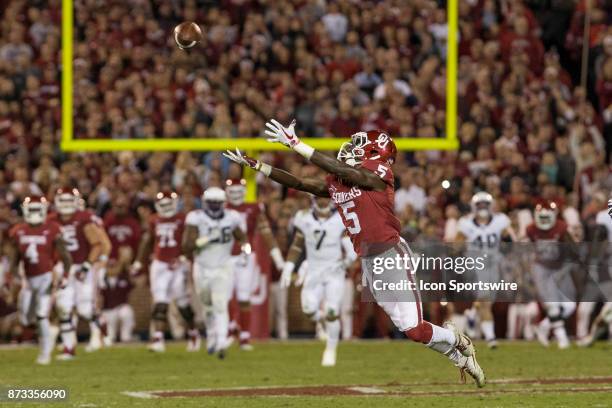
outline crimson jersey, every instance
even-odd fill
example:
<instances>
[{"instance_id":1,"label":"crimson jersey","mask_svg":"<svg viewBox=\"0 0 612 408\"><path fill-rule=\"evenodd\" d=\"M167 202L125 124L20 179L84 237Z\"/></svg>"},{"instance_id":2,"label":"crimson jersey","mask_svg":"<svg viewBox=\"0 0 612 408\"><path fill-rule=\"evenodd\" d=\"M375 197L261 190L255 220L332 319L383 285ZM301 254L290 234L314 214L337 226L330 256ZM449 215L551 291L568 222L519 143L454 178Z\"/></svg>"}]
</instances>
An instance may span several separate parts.
<instances>
[{"instance_id":1,"label":"crimson jersey","mask_svg":"<svg viewBox=\"0 0 612 408\"><path fill-rule=\"evenodd\" d=\"M107 276L104 278L105 286L101 291L103 302L102 309L107 310L112 309L122 305L128 303L130 292L134 289L127 273L123 272L117 276Z\"/></svg>"},{"instance_id":2,"label":"crimson jersey","mask_svg":"<svg viewBox=\"0 0 612 408\"><path fill-rule=\"evenodd\" d=\"M109 259L118 259L119 251L120 247L129 246L135 255L137 250L141 234L141 228L137 219L129 215L123 216L117 216L111 210L104 216L104 226L109 237L112 247Z\"/></svg>"},{"instance_id":3,"label":"crimson jersey","mask_svg":"<svg viewBox=\"0 0 612 408\"><path fill-rule=\"evenodd\" d=\"M234 210L240 213L246 220L247 232L247 236L250 243L252 246L254 243L254 239L257 229L257 222L259 215L263 211L260 204L256 203L243 203L239 205L231 205L229 202L226 206L226 208ZM232 250L232 255L236 255L240 254L240 244L236 241Z\"/></svg>"},{"instance_id":4,"label":"crimson jersey","mask_svg":"<svg viewBox=\"0 0 612 408\"><path fill-rule=\"evenodd\" d=\"M161 217L157 214L151 214L149 221L149 232L154 235L154 258L160 261L170 263L174 262L181 254L181 244L185 222L185 214L180 213L168 218Z\"/></svg>"},{"instance_id":5,"label":"crimson jersey","mask_svg":"<svg viewBox=\"0 0 612 408\"><path fill-rule=\"evenodd\" d=\"M381 178L387 185L384 191L366 190L354 185L345 182L334 175L328 175L326 179L330 196L334 202L340 214L345 227L349 235L356 253L361 256L374 255L383 251L400 240L400 223L394 213L394 179L392 171L387 165L375 160L367 160L362 163L361 167L373 172Z\"/></svg>"},{"instance_id":6,"label":"crimson jersey","mask_svg":"<svg viewBox=\"0 0 612 408\"><path fill-rule=\"evenodd\" d=\"M50 215L50 219L57 222L60 226L62 237L65 242L66 248L70 253L74 264L80 264L87 261L89 254L91 250L91 246L85 235L84 229L86 225L92 224L100 225L100 219L92 211L88 210L76 211L68 220L63 220L60 214L54 213Z\"/></svg>"},{"instance_id":7,"label":"crimson jersey","mask_svg":"<svg viewBox=\"0 0 612 408\"><path fill-rule=\"evenodd\" d=\"M61 236L60 225L53 220L48 220L42 224L35 226L30 225L26 223L19 223L12 228L9 233L9 237L17 247L20 257L23 261L25 273L27 277L31 277L51 272L54 266L55 240Z\"/></svg>"},{"instance_id":8,"label":"crimson jersey","mask_svg":"<svg viewBox=\"0 0 612 408\"><path fill-rule=\"evenodd\" d=\"M558 268L563 264L564 256L563 245L561 244L562 238L567 232L568 228L566 223L562 220L557 220L554 226L548 230L541 230L533 223L528 226L526 230L526 234L529 239L537 245L535 245L536 255L535 262L548 268Z\"/></svg>"}]
</instances>

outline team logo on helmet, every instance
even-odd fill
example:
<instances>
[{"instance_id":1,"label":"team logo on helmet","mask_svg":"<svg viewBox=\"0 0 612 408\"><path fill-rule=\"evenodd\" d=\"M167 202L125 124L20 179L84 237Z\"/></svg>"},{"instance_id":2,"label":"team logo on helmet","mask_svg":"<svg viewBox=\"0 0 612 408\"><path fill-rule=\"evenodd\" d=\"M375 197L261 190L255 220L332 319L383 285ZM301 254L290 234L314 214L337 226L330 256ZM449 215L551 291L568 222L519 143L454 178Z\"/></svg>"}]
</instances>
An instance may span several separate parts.
<instances>
[{"instance_id":1,"label":"team logo on helmet","mask_svg":"<svg viewBox=\"0 0 612 408\"><path fill-rule=\"evenodd\" d=\"M350 142L346 142L342 145L338 154L337 158L352 166L358 165L365 160L379 160L388 164L392 164L395 160L397 152L395 144L390 136L384 132L379 130L364 132L358 132L352 135Z\"/></svg>"}]
</instances>

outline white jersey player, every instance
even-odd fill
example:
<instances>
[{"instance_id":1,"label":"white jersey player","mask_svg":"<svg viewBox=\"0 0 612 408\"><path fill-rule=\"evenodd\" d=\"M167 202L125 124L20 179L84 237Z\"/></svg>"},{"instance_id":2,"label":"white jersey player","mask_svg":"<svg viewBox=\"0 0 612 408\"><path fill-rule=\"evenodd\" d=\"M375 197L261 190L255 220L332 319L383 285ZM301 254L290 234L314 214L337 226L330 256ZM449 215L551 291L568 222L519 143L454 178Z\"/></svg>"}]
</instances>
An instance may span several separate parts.
<instances>
[{"instance_id":1,"label":"white jersey player","mask_svg":"<svg viewBox=\"0 0 612 408\"><path fill-rule=\"evenodd\" d=\"M281 278L281 285L286 288L290 285L292 273L304 247L306 252L307 271L304 280L301 295L301 304L303 312L315 322L324 322L327 342L322 361L322 366L334 366L336 362L336 351L340 333L340 325L339 316L344 287L344 279L347 267L357 258L346 232L340 215L336 212L332 212L331 201L327 198L317 197L313 202L312 209L299 212L295 217L294 222L296 233L288 254ZM321 313L321 306L323 302L323 313Z\"/></svg>"},{"instance_id":2,"label":"white jersey player","mask_svg":"<svg viewBox=\"0 0 612 408\"><path fill-rule=\"evenodd\" d=\"M227 336L229 324L228 306L232 284L232 272L233 268L231 256L232 248L236 239L240 243L243 256L238 258L238 262L246 262L246 256L251 252L251 248L247 241L245 230L244 219L238 212L225 208L226 194L221 188L211 187L203 193L203 209L189 212L185 222L186 226L183 238L183 250L186 255L193 255L193 277L195 290L204 308L205 321L207 329L207 347L209 354L217 353L218 357L222 359L229 344Z\"/></svg>"},{"instance_id":3,"label":"white jersey player","mask_svg":"<svg viewBox=\"0 0 612 408\"><path fill-rule=\"evenodd\" d=\"M466 243L466 256L482 257L486 254L487 264L484 270L478 272L477 278L491 282L499 281L499 273L498 269L501 241L508 238L514 241L515 237L509 217L504 214L493 212L493 197L487 192L478 192L471 198L472 213L460 219L458 225L458 232L457 241ZM468 327L475 327L476 316L480 317L480 328L490 348L497 347L492 310L492 301L486 301L475 301L472 308L467 310L468 320Z\"/></svg>"},{"instance_id":4,"label":"white jersey player","mask_svg":"<svg viewBox=\"0 0 612 408\"><path fill-rule=\"evenodd\" d=\"M589 258L593 263L592 267L597 270L593 272L598 275L598 286L607 301L604 304L600 312L591 325L589 332L584 338L578 341L578 346L591 346L605 329L606 324L609 327L608 332L612 333L612 301L608 301L612 298L612 207L612 199L608 201L608 209L604 209L597 213L595 222L597 229L592 245L596 248L591 254ZM588 312L592 312L595 306L595 302L580 302L578 308L580 313L581 307L585 307ZM594 262L593 259L600 259Z\"/></svg>"}]
</instances>

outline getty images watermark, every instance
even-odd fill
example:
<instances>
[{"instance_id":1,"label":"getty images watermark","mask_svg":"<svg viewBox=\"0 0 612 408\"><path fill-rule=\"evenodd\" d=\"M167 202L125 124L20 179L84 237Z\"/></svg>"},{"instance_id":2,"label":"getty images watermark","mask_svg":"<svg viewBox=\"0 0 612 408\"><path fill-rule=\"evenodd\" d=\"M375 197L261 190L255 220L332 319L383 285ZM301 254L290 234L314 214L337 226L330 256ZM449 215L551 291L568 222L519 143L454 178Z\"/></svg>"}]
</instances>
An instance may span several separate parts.
<instances>
[{"instance_id":1,"label":"getty images watermark","mask_svg":"<svg viewBox=\"0 0 612 408\"><path fill-rule=\"evenodd\" d=\"M458 293L466 291L518 291L518 283L498 279L491 273L493 265L489 261L487 255L472 257L468 256L458 257L427 256L423 254L419 256L395 253L395 256L383 256L373 257L371 270L374 275L370 286L376 291L403 291L407 290L432 291L452 291ZM451 272L457 275L463 275L467 272L471 272L468 280L453 279L441 281L414 280L415 275L424 271L430 272L435 271L444 274ZM483 279L478 279L479 275Z\"/></svg>"}]
</instances>

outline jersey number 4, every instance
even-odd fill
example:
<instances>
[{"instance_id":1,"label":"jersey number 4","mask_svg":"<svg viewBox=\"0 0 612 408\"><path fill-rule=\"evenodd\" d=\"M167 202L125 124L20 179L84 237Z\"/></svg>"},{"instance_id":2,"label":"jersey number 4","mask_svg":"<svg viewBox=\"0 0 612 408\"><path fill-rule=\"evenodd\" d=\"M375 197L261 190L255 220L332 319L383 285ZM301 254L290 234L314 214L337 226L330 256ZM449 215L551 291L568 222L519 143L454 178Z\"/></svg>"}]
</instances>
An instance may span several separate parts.
<instances>
[{"instance_id":1,"label":"jersey number 4","mask_svg":"<svg viewBox=\"0 0 612 408\"><path fill-rule=\"evenodd\" d=\"M342 204L341 205L343 215L347 223L347 228L348 232L352 235L358 234L361 230L360 222L356 213L351 211L355 206L354 201L349 201ZM348 223L352 223L352 226L348 226Z\"/></svg>"}]
</instances>

